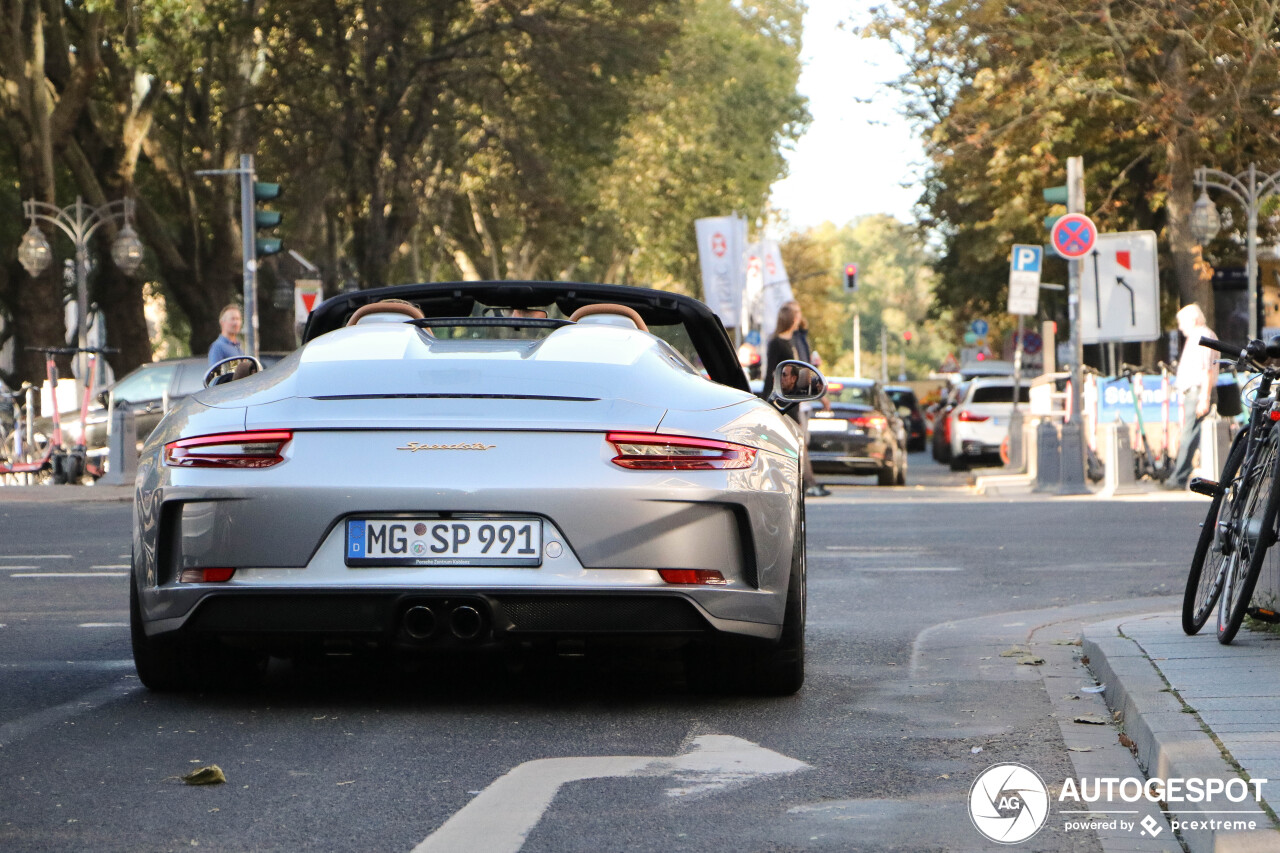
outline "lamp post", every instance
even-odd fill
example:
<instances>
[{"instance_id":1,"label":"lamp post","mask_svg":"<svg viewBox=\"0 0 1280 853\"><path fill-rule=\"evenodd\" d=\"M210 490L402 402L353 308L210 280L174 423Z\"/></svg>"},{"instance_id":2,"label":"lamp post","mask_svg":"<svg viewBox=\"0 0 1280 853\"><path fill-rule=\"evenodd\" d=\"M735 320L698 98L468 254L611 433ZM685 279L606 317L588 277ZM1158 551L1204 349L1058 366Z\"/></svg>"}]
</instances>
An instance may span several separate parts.
<instances>
[{"instance_id":1,"label":"lamp post","mask_svg":"<svg viewBox=\"0 0 1280 853\"><path fill-rule=\"evenodd\" d=\"M143 247L131 224L134 212L134 200L127 198L94 207L85 204L78 196L75 204L64 208L32 199L23 203L23 213L31 222L21 241L18 251L19 261L32 277L38 276L48 267L52 259L52 250L37 222L44 222L57 227L72 240L75 246L78 314L78 349L87 349L88 302L87 277L89 260L88 242L101 226L110 223L123 223L112 246L111 252L113 260L126 275L132 275L138 268L143 258ZM85 354L79 353L80 383L85 383Z\"/></svg>"},{"instance_id":2,"label":"lamp post","mask_svg":"<svg viewBox=\"0 0 1280 853\"><path fill-rule=\"evenodd\" d=\"M1258 283L1257 240L1258 211L1263 201L1280 190L1280 172L1260 175L1252 162L1246 171L1234 176L1220 170L1202 167L1196 170L1195 180L1202 192L1193 206L1190 225L1195 238L1203 247L1216 236L1221 226L1221 220L1215 205L1208 195L1207 188L1211 187L1228 193L1242 205L1247 215L1247 269L1249 312L1249 337L1255 339L1261 337L1262 321Z\"/></svg>"}]
</instances>

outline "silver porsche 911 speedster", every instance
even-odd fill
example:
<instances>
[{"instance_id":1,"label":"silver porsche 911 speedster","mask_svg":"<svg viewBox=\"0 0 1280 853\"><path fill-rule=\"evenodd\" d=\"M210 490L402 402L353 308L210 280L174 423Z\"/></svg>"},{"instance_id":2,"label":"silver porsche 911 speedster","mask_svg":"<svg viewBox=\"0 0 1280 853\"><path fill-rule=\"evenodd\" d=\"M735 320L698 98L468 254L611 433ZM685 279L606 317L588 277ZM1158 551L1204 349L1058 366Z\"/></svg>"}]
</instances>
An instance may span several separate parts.
<instances>
[{"instance_id":1,"label":"silver porsche 911 speedster","mask_svg":"<svg viewBox=\"0 0 1280 853\"><path fill-rule=\"evenodd\" d=\"M621 639L685 646L691 671L750 692L787 695L801 688L804 671L805 569L804 511L798 473L805 442L786 409L823 393L823 377L800 361L781 364L770 402L751 394L723 325L701 302L679 295L625 286L528 282L470 282L408 285L345 294L322 303L309 318L301 348L265 371L245 362L174 407L146 442L139 463L134 515L131 606L133 652L139 677L150 689L167 690L252 678L269 658L320 650L419 652Z\"/></svg>"}]
</instances>

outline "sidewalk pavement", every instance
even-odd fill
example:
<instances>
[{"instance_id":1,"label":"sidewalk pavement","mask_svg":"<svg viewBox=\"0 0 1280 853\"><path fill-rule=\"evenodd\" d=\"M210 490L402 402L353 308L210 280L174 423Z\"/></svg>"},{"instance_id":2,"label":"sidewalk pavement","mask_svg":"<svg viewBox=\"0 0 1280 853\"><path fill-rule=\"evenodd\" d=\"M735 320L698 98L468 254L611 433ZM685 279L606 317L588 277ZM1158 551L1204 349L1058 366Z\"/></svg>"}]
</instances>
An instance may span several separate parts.
<instances>
[{"instance_id":1,"label":"sidewalk pavement","mask_svg":"<svg viewBox=\"0 0 1280 853\"><path fill-rule=\"evenodd\" d=\"M1214 814L1211 809L1257 810L1251 799L1235 804L1176 804L1176 819L1202 824L1182 831L1182 839L1191 853L1273 853L1280 850L1280 830L1275 817L1280 805L1280 636L1243 629L1230 647L1218 643L1211 624L1197 636L1185 636L1177 611L1114 618L1084 627L1083 652L1096 679L1107 687L1103 695L1112 711L1120 713L1123 727L1148 778L1180 778L1269 780L1261 786L1264 814ZM1257 820L1257 830L1228 832L1210 825L1214 820Z\"/></svg>"}]
</instances>

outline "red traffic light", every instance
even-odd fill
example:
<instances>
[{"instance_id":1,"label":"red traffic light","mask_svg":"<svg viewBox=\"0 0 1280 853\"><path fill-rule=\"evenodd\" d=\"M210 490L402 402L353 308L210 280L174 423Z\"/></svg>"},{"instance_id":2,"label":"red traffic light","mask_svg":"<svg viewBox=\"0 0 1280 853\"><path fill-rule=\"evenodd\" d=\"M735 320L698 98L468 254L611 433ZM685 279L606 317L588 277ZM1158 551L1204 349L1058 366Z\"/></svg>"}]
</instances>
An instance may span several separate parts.
<instances>
[{"instance_id":1,"label":"red traffic light","mask_svg":"<svg viewBox=\"0 0 1280 853\"><path fill-rule=\"evenodd\" d=\"M856 264L847 264L845 269L846 275L856 275L857 268Z\"/></svg>"},{"instance_id":2,"label":"red traffic light","mask_svg":"<svg viewBox=\"0 0 1280 853\"><path fill-rule=\"evenodd\" d=\"M905 341L909 342L912 340L913 334L910 330L903 331L903 337Z\"/></svg>"}]
</instances>

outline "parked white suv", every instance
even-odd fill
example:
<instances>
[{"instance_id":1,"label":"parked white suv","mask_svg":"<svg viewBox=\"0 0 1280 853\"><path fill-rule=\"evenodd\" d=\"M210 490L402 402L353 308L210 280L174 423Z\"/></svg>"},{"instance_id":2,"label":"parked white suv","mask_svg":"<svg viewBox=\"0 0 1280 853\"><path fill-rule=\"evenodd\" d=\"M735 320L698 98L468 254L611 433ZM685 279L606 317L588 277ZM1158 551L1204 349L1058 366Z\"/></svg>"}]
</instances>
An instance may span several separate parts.
<instances>
[{"instance_id":1,"label":"parked white suv","mask_svg":"<svg viewBox=\"0 0 1280 853\"><path fill-rule=\"evenodd\" d=\"M999 456L1001 444L1007 435L1013 407L1013 383L1011 378L990 377L972 379L964 396L950 415L951 425L951 450L950 467L954 470L965 470L974 460ZM1029 384L1025 382L1020 387L1019 399L1023 406L1029 404Z\"/></svg>"}]
</instances>

